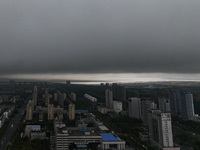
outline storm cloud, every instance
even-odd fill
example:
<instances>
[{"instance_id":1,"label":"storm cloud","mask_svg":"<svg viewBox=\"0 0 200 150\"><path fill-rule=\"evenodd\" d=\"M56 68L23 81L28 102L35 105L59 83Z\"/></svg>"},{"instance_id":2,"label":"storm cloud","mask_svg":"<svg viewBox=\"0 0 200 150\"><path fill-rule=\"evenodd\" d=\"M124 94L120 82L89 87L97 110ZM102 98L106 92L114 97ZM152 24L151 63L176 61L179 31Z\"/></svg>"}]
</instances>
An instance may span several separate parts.
<instances>
[{"instance_id":1,"label":"storm cloud","mask_svg":"<svg viewBox=\"0 0 200 150\"><path fill-rule=\"evenodd\" d=\"M7 0L2 0L0 3L0 74L4 74L55 73L148 73L158 72L165 73L200 73L200 1L195 0L191 1L185 0L169 0L165 1L151 0L146 1L140 0L43 0L25 1L19 0L15 1Z\"/></svg>"}]
</instances>

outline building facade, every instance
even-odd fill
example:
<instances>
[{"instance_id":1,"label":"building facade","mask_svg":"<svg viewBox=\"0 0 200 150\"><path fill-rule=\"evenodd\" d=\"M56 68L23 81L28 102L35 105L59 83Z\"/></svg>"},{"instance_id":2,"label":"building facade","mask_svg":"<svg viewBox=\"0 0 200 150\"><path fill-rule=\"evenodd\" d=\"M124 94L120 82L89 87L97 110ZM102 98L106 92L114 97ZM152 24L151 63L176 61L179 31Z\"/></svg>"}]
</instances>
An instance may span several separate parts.
<instances>
[{"instance_id":1,"label":"building facade","mask_svg":"<svg viewBox=\"0 0 200 150\"><path fill-rule=\"evenodd\" d=\"M160 110L170 112L170 103L169 99L165 98L158 98L159 108Z\"/></svg>"},{"instance_id":2,"label":"building facade","mask_svg":"<svg viewBox=\"0 0 200 150\"><path fill-rule=\"evenodd\" d=\"M113 101L113 108L115 113L119 113L123 110L122 106L122 102L118 101Z\"/></svg>"},{"instance_id":3,"label":"building facade","mask_svg":"<svg viewBox=\"0 0 200 150\"><path fill-rule=\"evenodd\" d=\"M143 122L143 125L148 128L149 127L148 118L148 114L149 110L153 109L157 109L157 105L153 102L149 100L151 99L142 99L141 102L141 118Z\"/></svg>"},{"instance_id":4,"label":"building facade","mask_svg":"<svg viewBox=\"0 0 200 150\"><path fill-rule=\"evenodd\" d=\"M172 90L171 92L170 90L170 109L172 114L177 114L181 115L182 118L186 120L192 120L195 114L194 112L193 97L192 93L190 92L176 90Z\"/></svg>"},{"instance_id":5,"label":"building facade","mask_svg":"<svg viewBox=\"0 0 200 150\"><path fill-rule=\"evenodd\" d=\"M69 97L70 97L71 100L75 102L76 100L76 93L72 93L74 92L70 93Z\"/></svg>"},{"instance_id":6,"label":"building facade","mask_svg":"<svg viewBox=\"0 0 200 150\"><path fill-rule=\"evenodd\" d=\"M75 104L70 103L69 105L68 114L69 120L74 120L75 118Z\"/></svg>"},{"instance_id":7,"label":"building facade","mask_svg":"<svg viewBox=\"0 0 200 150\"><path fill-rule=\"evenodd\" d=\"M34 109L33 104L34 106L34 101L32 101L30 100L27 105L26 110L26 120L32 120L33 114L33 107Z\"/></svg>"},{"instance_id":8,"label":"building facade","mask_svg":"<svg viewBox=\"0 0 200 150\"><path fill-rule=\"evenodd\" d=\"M48 120L53 120L54 118L54 105L53 104L49 104L48 107Z\"/></svg>"},{"instance_id":9,"label":"building facade","mask_svg":"<svg viewBox=\"0 0 200 150\"><path fill-rule=\"evenodd\" d=\"M113 108L113 92L111 90L107 89L105 92L105 93L106 107L109 108Z\"/></svg>"},{"instance_id":10,"label":"building facade","mask_svg":"<svg viewBox=\"0 0 200 150\"><path fill-rule=\"evenodd\" d=\"M129 113L129 117L139 119L141 119L141 99L139 98L133 97L135 98L131 97L133 98L129 98L129 104L128 102L129 111L128 109Z\"/></svg>"},{"instance_id":11,"label":"building facade","mask_svg":"<svg viewBox=\"0 0 200 150\"><path fill-rule=\"evenodd\" d=\"M35 86L34 89L33 94L33 98L34 106L38 106L37 105L38 91L37 86Z\"/></svg>"},{"instance_id":12,"label":"building facade","mask_svg":"<svg viewBox=\"0 0 200 150\"><path fill-rule=\"evenodd\" d=\"M163 112L160 110L149 110L149 124L150 138L151 144L157 147L158 147L159 150L165 150L163 149L172 150L176 149L178 150L180 148L176 148L174 147L173 138L172 128L171 119L171 114L168 112Z\"/></svg>"},{"instance_id":13,"label":"building facade","mask_svg":"<svg viewBox=\"0 0 200 150\"><path fill-rule=\"evenodd\" d=\"M113 95L113 99L118 101L122 101L126 100L126 88L125 87L121 85L117 85L116 83L113 83L112 87Z\"/></svg>"},{"instance_id":14,"label":"building facade","mask_svg":"<svg viewBox=\"0 0 200 150\"><path fill-rule=\"evenodd\" d=\"M48 106L49 105L49 101L50 97L48 90L45 90L45 96L44 94L45 100L45 106Z\"/></svg>"}]
</instances>

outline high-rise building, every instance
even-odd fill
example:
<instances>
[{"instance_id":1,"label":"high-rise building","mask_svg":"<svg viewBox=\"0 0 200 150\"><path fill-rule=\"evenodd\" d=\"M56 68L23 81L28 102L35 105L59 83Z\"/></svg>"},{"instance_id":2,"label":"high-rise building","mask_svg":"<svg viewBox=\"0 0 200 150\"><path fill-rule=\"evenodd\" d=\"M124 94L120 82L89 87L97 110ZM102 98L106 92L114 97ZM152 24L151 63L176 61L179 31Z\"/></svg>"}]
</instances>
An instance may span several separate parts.
<instances>
[{"instance_id":1,"label":"high-rise building","mask_svg":"<svg viewBox=\"0 0 200 150\"><path fill-rule=\"evenodd\" d=\"M71 103L69 105L68 114L69 120L74 120L75 118L75 105Z\"/></svg>"},{"instance_id":2,"label":"high-rise building","mask_svg":"<svg viewBox=\"0 0 200 150\"><path fill-rule=\"evenodd\" d=\"M37 86L34 86L33 97L34 106L37 106L37 101L38 93Z\"/></svg>"},{"instance_id":3,"label":"high-rise building","mask_svg":"<svg viewBox=\"0 0 200 150\"><path fill-rule=\"evenodd\" d=\"M172 114L181 114L181 92L178 90L171 90L169 95L170 103L170 110Z\"/></svg>"},{"instance_id":4,"label":"high-rise building","mask_svg":"<svg viewBox=\"0 0 200 150\"><path fill-rule=\"evenodd\" d=\"M76 101L76 93L70 93L70 95L69 96L72 101Z\"/></svg>"},{"instance_id":5,"label":"high-rise building","mask_svg":"<svg viewBox=\"0 0 200 150\"><path fill-rule=\"evenodd\" d=\"M115 113L119 113L123 110L122 106L122 102L120 101L113 101L113 108Z\"/></svg>"},{"instance_id":6,"label":"high-rise building","mask_svg":"<svg viewBox=\"0 0 200 150\"><path fill-rule=\"evenodd\" d=\"M111 90L107 89L105 92L106 106L108 108L113 108L113 94Z\"/></svg>"},{"instance_id":7,"label":"high-rise building","mask_svg":"<svg viewBox=\"0 0 200 150\"><path fill-rule=\"evenodd\" d=\"M63 93L63 100L65 100L67 96L66 93Z\"/></svg>"},{"instance_id":8,"label":"high-rise building","mask_svg":"<svg viewBox=\"0 0 200 150\"><path fill-rule=\"evenodd\" d=\"M58 90L57 95L58 105L62 107L64 104L64 99L66 98L66 94L65 93L63 94L59 91Z\"/></svg>"},{"instance_id":9,"label":"high-rise building","mask_svg":"<svg viewBox=\"0 0 200 150\"><path fill-rule=\"evenodd\" d=\"M174 114L180 114L182 118L186 119L187 120L192 120L194 116L195 112L194 114L193 96L191 92L181 91L177 90L173 90L171 91L170 92L170 105L171 113Z\"/></svg>"},{"instance_id":10,"label":"high-rise building","mask_svg":"<svg viewBox=\"0 0 200 150\"><path fill-rule=\"evenodd\" d=\"M45 106L48 106L49 105L49 101L50 97L48 90L45 90Z\"/></svg>"},{"instance_id":11,"label":"high-rise building","mask_svg":"<svg viewBox=\"0 0 200 150\"><path fill-rule=\"evenodd\" d=\"M170 104L169 99L165 98L158 98L159 108L159 109L163 111L170 112Z\"/></svg>"},{"instance_id":12,"label":"high-rise building","mask_svg":"<svg viewBox=\"0 0 200 150\"><path fill-rule=\"evenodd\" d=\"M48 120L53 120L54 118L54 105L53 104L49 104L48 107Z\"/></svg>"},{"instance_id":13,"label":"high-rise building","mask_svg":"<svg viewBox=\"0 0 200 150\"><path fill-rule=\"evenodd\" d=\"M182 107L181 105L182 109L182 113L181 114L184 119L188 120L192 120L195 114L194 112L193 97L192 93L190 92L183 92Z\"/></svg>"},{"instance_id":14,"label":"high-rise building","mask_svg":"<svg viewBox=\"0 0 200 150\"><path fill-rule=\"evenodd\" d=\"M133 99L133 97L129 99L129 104L128 102L129 111L128 109L129 113L129 117L139 119L141 119L141 99L140 98L136 98L134 97Z\"/></svg>"},{"instance_id":15,"label":"high-rise building","mask_svg":"<svg viewBox=\"0 0 200 150\"><path fill-rule=\"evenodd\" d=\"M117 85L116 83L113 83L112 87L113 95L113 99L118 101L122 101L126 100L126 88L125 87L121 85Z\"/></svg>"},{"instance_id":16,"label":"high-rise building","mask_svg":"<svg viewBox=\"0 0 200 150\"><path fill-rule=\"evenodd\" d=\"M180 148L176 147L174 147L173 140L172 126L171 121L171 114L168 112L163 112L160 110L149 110L149 123L150 139L151 143L155 146L158 147L159 150L180 150Z\"/></svg>"},{"instance_id":17,"label":"high-rise building","mask_svg":"<svg viewBox=\"0 0 200 150\"><path fill-rule=\"evenodd\" d=\"M30 100L27 105L26 110L26 120L32 120L33 114L33 108L34 102Z\"/></svg>"},{"instance_id":18,"label":"high-rise building","mask_svg":"<svg viewBox=\"0 0 200 150\"><path fill-rule=\"evenodd\" d=\"M153 109L157 109L157 104L154 104L156 103L149 100L151 99L142 99L141 102L141 118L143 122L143 125L148 128L149 127L148 118L148 114L149 110Z\"/></svg>"},{"instance_id":19,"label":"high-rise building","mask_svg":"<svg viewBox=\"0 0 200 150\"><path fill-rule=\"evenodd\" d=\"M54 93L54 101L57 101L57 93Z\"/></svg>"}]
</instances>

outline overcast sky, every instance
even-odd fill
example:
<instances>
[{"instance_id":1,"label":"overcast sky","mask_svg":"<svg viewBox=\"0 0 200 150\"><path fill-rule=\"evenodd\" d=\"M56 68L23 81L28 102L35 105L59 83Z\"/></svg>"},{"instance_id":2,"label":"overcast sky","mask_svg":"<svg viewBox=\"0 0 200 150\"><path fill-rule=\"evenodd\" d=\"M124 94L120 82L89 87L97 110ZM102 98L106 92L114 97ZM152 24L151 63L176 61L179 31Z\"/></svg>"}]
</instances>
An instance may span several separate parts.
<instances>
[{"instance_id":1,"label":"overcast sky","mask_svg":"<svg viewBox=\"0 0 200 150\"><path fill-rule=\"evenodd\" d=\"M200 0L96 0L26 0L22 1L0 0L0 75L11 74L58 73L200 73Z\"/></svg>"}]
</instances>

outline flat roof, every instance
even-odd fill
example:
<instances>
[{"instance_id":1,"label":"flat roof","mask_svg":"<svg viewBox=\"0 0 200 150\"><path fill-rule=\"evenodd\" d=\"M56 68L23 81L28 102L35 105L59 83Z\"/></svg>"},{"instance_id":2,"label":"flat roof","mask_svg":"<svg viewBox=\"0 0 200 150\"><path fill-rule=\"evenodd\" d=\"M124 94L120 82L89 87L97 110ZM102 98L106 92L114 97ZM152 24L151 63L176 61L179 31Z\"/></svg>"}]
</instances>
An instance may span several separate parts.
<instances>
[{"instance_id":1,"label":"flat roof","mask_svg":"<svg viewBox=\"0 0 200 150\"><path fill-rule=\"evenodd\" d=\"M41 126L39 125L28 125L25 127L31 127L32 130L40 130L41 128Z\"/></svg>"},{"instance_id":2,"label":"flat roof","mask_svg":"<svg viewBox=\"0 0 200 150\"><path fill-rule=\"evenodd\" d=\"M100 130L104 131L108 131L109 130L106 126L102 125L100 125L98 126Z\"/></svg>"},{"instance_id":3,"label":"flat roof","mask_svg":"<svg viewBox=\"0 0 200 150\"><path fill-rule=\"evenodd\" d=\"M101 137L102 137L103 141L120 141L111 133L100 133Z\"/></svg>"},{"instance_id":4,"label":"flat roof","mask_svg":"<svg viewBox=\"0 0 200 150\"><path fill-rule=\"evenodd\" d=\"M75 111L87 112L89 110L77 109Z\"/></svg>"},{"instance_id":5,"label":"flat roof","mask_svg":"<svg viewBox=\"0 0 200 150\"><path fill-rule=\"evenodd\" d=\"M83 136L90 136L91 137L95 136L99 136L100 139L100 136L98 132L94 131L93 133L89 131L84 131L76 130L72 130L67 133L69 133L69 137L72 136L79 136L81 138ZM85 132L89 132L91 133L87 135L86 133L85 135Z\"/></svg>"}]
</instances>

